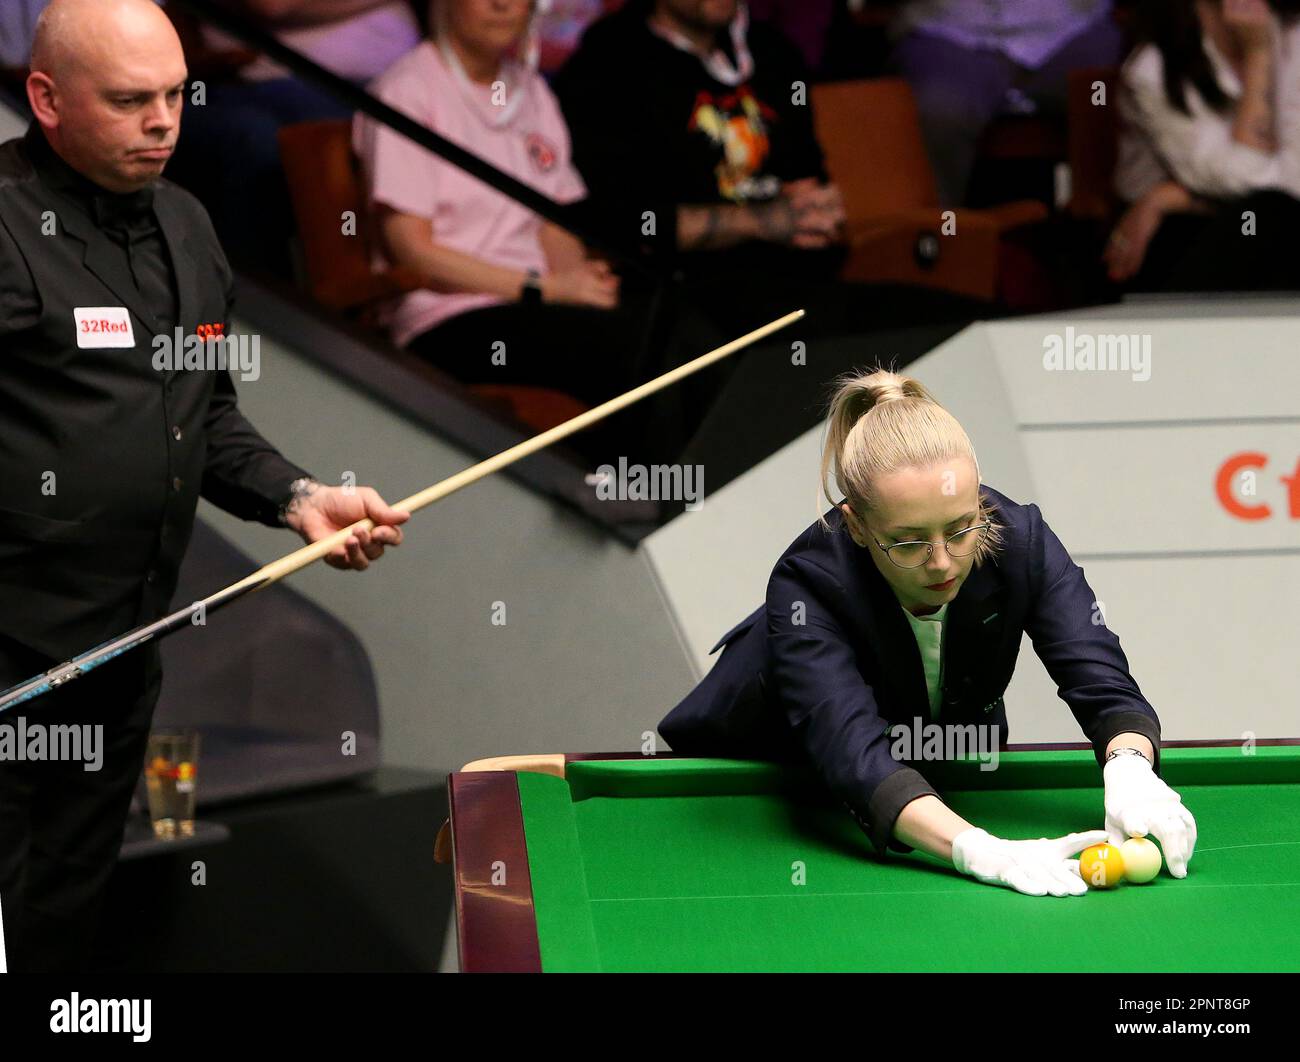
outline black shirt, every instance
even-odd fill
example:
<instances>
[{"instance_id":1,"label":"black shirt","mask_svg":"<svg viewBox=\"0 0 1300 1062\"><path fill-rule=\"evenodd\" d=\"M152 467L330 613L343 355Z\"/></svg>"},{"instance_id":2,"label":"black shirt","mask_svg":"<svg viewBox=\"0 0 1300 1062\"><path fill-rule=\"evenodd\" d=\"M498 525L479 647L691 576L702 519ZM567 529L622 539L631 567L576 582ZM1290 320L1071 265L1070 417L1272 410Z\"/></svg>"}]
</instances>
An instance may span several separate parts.
<instances>
[{"instance_id":1,"label":"black shirt","mask_svg":"<svg viewBox=\"0 0 1300 1062\"><path fill-rule=\"evenodd\" d=\"M75 210L109 237L122 268L130 275L143 300L156 309L155 324L159 333L169 333L176 325L176 295L171 261L153 208L154 188L150 186L133 193L117 194L104 189L80 174L54 152L37 126L33 125L25 139L31 161L46 186L62 198L65 209Z\"/></svg>"},{"instance_id":2,"label":"black shirt","mask_svg":"<svg viewBox=\"0 0 1300 1062\"><path fill-rule=\"evenodd\" d=\"M807 72L798 51L776 30L764 24L751 24L745 40L755 65L751 77L734 87L714 79L698 56L681 50L649 29L643 6L634 4L593 24L553 83L572 136L574 160L597 207L621 233L642 222L643 211L654 210L660 243L675 241L675 207L687 204L762 202L777 196L781 182L810 177L826 180L822 153L814 135ZM718 34L718 45L731 52L728 33ZM803 102L795 102L797 82L804 83Z\"/></svg>"},{"instance_id":3,"label":"black shirt","mask_svg":"<svg viewBox=\"0 0 1300 1062\"><path fill-rule=\"evenodd\" d=\"M229 370L158 357L181 339L230 334L234 279L205 210L191 194L161 178L132 195L110 194L57 157L34 122L25 137L0 144L0 634L58 659L70 656L167 612L201 496L234 515L277 527L277 507L304 470L287 460L242 416Z\"/></svg>"}]
</instances>

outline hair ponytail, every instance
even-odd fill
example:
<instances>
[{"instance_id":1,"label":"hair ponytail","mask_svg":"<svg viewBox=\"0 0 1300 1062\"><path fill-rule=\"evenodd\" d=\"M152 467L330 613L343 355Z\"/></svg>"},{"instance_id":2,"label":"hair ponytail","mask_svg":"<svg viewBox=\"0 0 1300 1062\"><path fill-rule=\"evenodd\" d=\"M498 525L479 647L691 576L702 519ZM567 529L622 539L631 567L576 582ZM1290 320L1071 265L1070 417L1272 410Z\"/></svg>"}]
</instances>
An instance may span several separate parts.
<instances>
[{"instance_id":1,"label":"hair ponytail","mask_svg":"<svg viewBox=\"0 0 1300 1062\"><path fill-rule=\"evenodd\" d=\"M969 438L957 420L933 398L921 382L886 369L846 374L835 381L828 408L827 431L820 468L821 491L833 506L838 501L829 488L832 475L841 495L855 512L866 515L877 509L876 478L908 468L922 468L967 457L972 463L978 480L980 467ZM977 551L974 564L979 565L1001 545L1001 526L992 521L992 511L980 494L978 521L988 520L993 523ZM831 529L824 514L818 520L826 530Z\"/></svg>"}]
</instances>

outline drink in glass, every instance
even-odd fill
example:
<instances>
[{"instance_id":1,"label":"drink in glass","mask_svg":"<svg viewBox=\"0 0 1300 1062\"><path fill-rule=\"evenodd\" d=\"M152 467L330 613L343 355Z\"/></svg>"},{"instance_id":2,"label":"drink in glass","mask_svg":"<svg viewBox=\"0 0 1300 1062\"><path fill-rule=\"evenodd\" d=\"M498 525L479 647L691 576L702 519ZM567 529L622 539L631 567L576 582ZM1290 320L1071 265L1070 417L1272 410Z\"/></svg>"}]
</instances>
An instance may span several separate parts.
<instances>
[{"instance_id":1,"label":"drink in glass","mask_svg":"<svg viewBox=\"0 0 1300 1062\"><path fill-rule=\"evenodd\" d=\"M161 839L172 839L179 836L192 836L194 831L195 790L200 737L195 730L153 732L149 738L145 766L145 775L150 814L155 836Z\"/></svg>"}]
</instances>

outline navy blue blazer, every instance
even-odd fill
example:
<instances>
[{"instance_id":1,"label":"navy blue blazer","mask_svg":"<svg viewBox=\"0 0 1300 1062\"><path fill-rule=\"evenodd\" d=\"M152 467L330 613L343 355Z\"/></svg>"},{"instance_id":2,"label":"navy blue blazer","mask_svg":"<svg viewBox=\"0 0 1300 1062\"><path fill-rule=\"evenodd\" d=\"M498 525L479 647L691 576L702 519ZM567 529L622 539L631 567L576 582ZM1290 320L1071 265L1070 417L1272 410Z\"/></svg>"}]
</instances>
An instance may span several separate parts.
<instances>
[{"instance_id":1,"label":"navy blue blazer","mask_svg":"<svg viewBox=\"0 0 1300 1062\"><path fill-rule=\"evenodd\" d=\"M782 555L769 579L766 603L725 634L711 652L724 651L711 671L662 721L658 730L674 751L687 755L804 762L844 804L879 852L912 850L891 836L897 816L912 799L936 792L920 771L893 756L888 726L932 721L920 650L899 600L863 548L853 543L838 507L827 514L830 531L815 522ZM1106 745L1119 732L1138 732L1151 739L1159 771L1160 720L1131 675L1117 635L1094 619L1096 595L1035 504L1020 505L986 485L980 491L1004 530L1002 548L969 575L948 608L944 633L942 702L936 722L942 725L995 724L1003 747L1008 731L1003 695L1013 673L1024 631L1029 638L1102 764Z\"/></svg>"}]
</instances>

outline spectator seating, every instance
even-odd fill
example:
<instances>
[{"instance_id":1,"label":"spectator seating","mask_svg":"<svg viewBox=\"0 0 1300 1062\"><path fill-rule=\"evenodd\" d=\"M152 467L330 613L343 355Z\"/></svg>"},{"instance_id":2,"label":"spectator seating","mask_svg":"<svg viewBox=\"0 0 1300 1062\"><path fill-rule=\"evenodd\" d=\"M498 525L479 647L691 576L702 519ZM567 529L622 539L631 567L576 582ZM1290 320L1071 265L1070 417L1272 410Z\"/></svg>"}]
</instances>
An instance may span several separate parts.
<instances>
[{"instance_id":1,"label":"spectator seating","mask_svg":"<svg viewBox=\"0 0 1300 1062\"><path fill-rule=\"evenodd\" d=\"M372 244L361 173L351 146L351 125L348 121L328 120L292 124L279 129L281 153L303 251L307 286L313 297L325 308L359 317L364 323L375 324L377 308L382 301L419 287L419 277L400 266L377 272L371 265ZM533 431L543 431L585 411L588 406L564 392L534 385L471 385L468 390L489 405ZM343 219L350 215L355 218L355 235L343 235Z\"/></svg>"},{"instance_id":2,"label":"spectator seating","mask_svg":"<svg viewBox=\"0 0 1300 1062\"><path fill-rule=\"evenodd\" d=\"M1038 201L1018 201L984 209L961 209L956 220L959 239L941 235L941 211L934 176L925 150L915 102L909 85L900 77L821 84L812 88L816 130L831 178L842 190L847 217L846 231L851 251L842 276L848 281L914 283L992 301L999 293L1000 242L1010 229L1046 218L1049 210Z\"/></svg>"},{"instance_id":3,"label":"spectator seating","mask_svg":"<svg viewBox=\"0 0 1300 1062\"><path fill-rule=\"evenodd\" d=\"M1116 163L1119 122L1116 99L1119 83L1119 67L1109 66L1077 69L1069 74L1067 105L1069 140L1068 148L1072 179L1069 213L1077 219L1109 223L1118 211L1119 202L1113 188L1113 176ZM1105 106L1093 104L1093 84L1100 81L1105 87Z\"/></svg>"}]
</instances>

